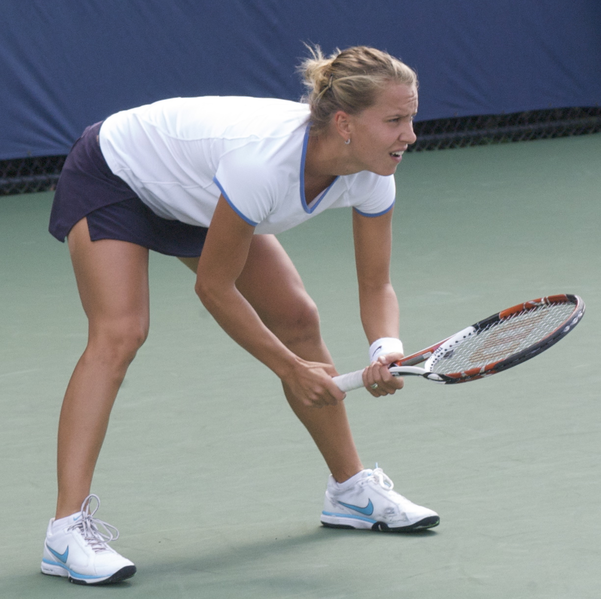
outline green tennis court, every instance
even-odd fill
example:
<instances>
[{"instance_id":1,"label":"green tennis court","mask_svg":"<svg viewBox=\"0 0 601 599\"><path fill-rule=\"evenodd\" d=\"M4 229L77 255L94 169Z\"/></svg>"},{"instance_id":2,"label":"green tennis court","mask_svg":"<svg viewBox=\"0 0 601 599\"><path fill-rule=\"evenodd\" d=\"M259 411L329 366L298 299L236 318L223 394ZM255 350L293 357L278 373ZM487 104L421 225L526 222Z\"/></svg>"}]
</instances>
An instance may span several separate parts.
<instances>
[{"instance_id":1,"label":"green tennis court","mask_svg":"<svg viewBox=\"0 0 601 599\"><path fill-rule=\"evenodd\" d=\"M92 489L103 500L99 517L119 527L121 539L113 546L139 566L135 578L111 588L81 588L39 573L44 531L55 505L55 430L64 388L86 341L86 322L78 300L67 249L46 233L52 193L0 198L0 456L1 501L0 594L3 598L49 598L105 594L113 598L358 598L401 597L409 599L596 598L600 595L601 520L599 455L601 448L600 375L592 357L601 329L601 134L587 136L406 155L398 176L393 277L403 312L401 333L407 352L415 351L507 306L552 293L575 293L584 298L588 310L581 325L556 347L523 366L475 384L447 387L411 379L397 396L379 401L358 390L345 399L365 467L380 464L407 497L440 513L440 527L417 535L393 535L325 529L318 523L328 473L320 456L284 401L276 377L232 342L211 319L194 294L192 274L175 259L153 254L151 261L151 335L130 369L115 409ZM324 336L341 372L363 367L367 348L359 321L349 211L332 211L280 237L320 307Z\"/></svg>"}]
</instances>

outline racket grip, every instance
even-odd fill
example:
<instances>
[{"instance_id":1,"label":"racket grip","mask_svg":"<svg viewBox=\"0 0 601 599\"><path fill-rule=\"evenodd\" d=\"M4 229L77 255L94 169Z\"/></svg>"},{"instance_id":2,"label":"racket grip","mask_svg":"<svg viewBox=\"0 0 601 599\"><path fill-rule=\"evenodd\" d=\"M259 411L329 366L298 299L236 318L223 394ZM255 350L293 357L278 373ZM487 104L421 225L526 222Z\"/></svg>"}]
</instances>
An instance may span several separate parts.
<instances>
[{"instance_id":1,"label":"racket grip","mask_svg":"<svg viewBox=\"0 0 601 599\"><path fill-rule=\"evenodd\" d=\"M357 371L333 377L334 383L338 386L341 391L345 392L364 387L362 376L364 370L359 370Z\"/></svg>"}]
</instances>

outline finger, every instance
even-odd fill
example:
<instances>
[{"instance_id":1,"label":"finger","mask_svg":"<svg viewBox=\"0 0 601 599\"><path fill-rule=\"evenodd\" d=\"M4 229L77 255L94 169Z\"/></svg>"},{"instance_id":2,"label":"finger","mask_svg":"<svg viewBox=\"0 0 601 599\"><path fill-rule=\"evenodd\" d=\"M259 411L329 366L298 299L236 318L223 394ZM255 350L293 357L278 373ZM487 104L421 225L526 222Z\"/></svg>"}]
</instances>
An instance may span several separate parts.
<instances>
[{"instance_id":1,"label":"finger","mask_svg":"<svg viewBox=\"0 0 601 599\"><path fill-rule=\"evenodd\" d=\"M378 397L393 394L397 391L402 388L404 383L402 378L393 376L388 369L388 368L378 363L375 368L369 370L365 377L365 385L368 390L373 396Z\"/></svg>"},{"instance_id":2,"label":"finger","mask_svg":"<svg viewBox=\"0 0 601 599\"><path fill-rule=\"evenodd\" d=\"M380 393L380 389L378 383L364 383L365 388L371 395L375 397L379 397Z\"/></svg>"},{"instance_id":3,"label":"finger","mask_svg":"<svg viewBox=\"0 0 601 599\"><path fill-rule=\"evenodd\" d=\"M377 396L377 389L378 385L374 378L373 371L374 362L367 367L363 370L362 377L363 384L367 391L373 396Z\"/></svg>"},{"instance_id":4,"label":"finger","mask_svg":"<svg viewBox=\"0 0 601 599\"><path fill-rule=\"evenodd\" d=\"M404 384L404 379L401 377L391 376L383 376L383 380L379 385L380 388L388 394L393 394L397 391L403 388Z\"/></svg>"},{"instance_id":5,"label":"finger","mask_svg":"<svg viewBox=\"0 0 601 599\"><path fill-rule=\"evenodd\" d=\"M346 398L346 393L340 390L336 384L335 384L330 376L325 376L323 380L313 394L311 402L319 407L334 406Z\"/></svg>"},{"instance_id":6,"label":"finger","mask_svg":"<svg viewBox=\"0 0 601 599\"><path fill-rule=\"evenodd\" d=\"M336 384L331 383L328 388L328 392L326 396L327 405L336 405L340 402L344 401L346 397L346 393L340 390Z\"/></svg>"},{"instance_id":7,"label":"finger","mask_svg":"<svg viewBox=\"0 0 601 599\"><path fill-rule=\"evenodd\" d=\"M404 354L397 352L392 352L394 353L384 354L377 357L377 362L386 366L388 366L400 360L404 357Z\"/></svg>"}]
</instances>

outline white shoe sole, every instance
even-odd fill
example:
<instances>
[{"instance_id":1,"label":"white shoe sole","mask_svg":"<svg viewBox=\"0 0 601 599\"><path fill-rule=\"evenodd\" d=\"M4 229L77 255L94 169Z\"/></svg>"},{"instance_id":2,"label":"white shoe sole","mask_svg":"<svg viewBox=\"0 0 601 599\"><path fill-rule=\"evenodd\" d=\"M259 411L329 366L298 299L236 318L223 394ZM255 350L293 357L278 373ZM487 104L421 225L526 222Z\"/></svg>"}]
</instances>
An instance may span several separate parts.
<instances>
[{"instance_id":1,"label":"white shoe sole","mask_svg":"<svg viewBox=\"0 0 601 599\"><path fill-rule=\"evenodd\" d=\"M134 565L130 566L126 566L114 573L104 577L95 576L80 574L72 571L67 567L44 559L41 564L41 572L46 575L62 577L66 577L71 583L83 585L103 585L121 582L133 576L136 572L136 568Z\"/></svg>"},{"instance_id":2,"label":"white shoe sole","mask_svg":"<svg viewBox=\"0 0 601 599\"><path fill-rule=\"evenodd\" d=\"M325 527L347 529L365 529L386 532L410 532L428 529L437 526L440 521L439 516L435 515L426 517L414 523L398 527L391 527L387 524L383 522L359 516L331 513L333 512L322 512L321 522Z\"/></svg>"}]
</instances>

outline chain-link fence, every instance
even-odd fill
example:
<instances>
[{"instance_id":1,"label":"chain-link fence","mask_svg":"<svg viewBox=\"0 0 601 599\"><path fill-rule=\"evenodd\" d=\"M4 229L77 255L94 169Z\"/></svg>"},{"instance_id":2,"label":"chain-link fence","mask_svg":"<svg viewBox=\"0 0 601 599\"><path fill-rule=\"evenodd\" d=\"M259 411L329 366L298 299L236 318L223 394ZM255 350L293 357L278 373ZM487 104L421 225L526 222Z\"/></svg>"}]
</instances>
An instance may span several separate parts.
<instances>
[{"instance_id":1,"label":"chain-link fence","mask_svg":"<svg viewBox=\"0 0 601 599\"><path fill-rule=\"evenodd\" d=\"M419 122L414 126L418 141L409 150L418 151L465 147L469 146L521 141L589 134L601 131L601 107L571 108L542 110L508 114L453 118Z\"/></svg>"},{"instance_id":2,"label":"chain-link fence","mask_svg":"<svg viewBox=\"0 0 601 599\"><path fill-rule=\"evenodd\" d=\"M53 190L59 177L66 156L52 156L48 157L32 157L0 161L0 195L11 195Z\"/></svg>"},{"instance_id":3,"label":"chain-link fence","mask_svg":"<svg viewBox=\"0 0 601 599\"><path fill-rule=\"evenodd\" d=\"M417 122L414 128L419 141L409 151L422 151L464 147L478 145L580 135L601 132L601 107L540 110L509 114L451 118ZM47 157L28 158L0 161L0 195L8 195L53 190L56 184L66 156L51 156Z\"/></svg>"}]
</instances>

